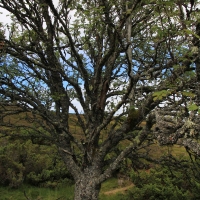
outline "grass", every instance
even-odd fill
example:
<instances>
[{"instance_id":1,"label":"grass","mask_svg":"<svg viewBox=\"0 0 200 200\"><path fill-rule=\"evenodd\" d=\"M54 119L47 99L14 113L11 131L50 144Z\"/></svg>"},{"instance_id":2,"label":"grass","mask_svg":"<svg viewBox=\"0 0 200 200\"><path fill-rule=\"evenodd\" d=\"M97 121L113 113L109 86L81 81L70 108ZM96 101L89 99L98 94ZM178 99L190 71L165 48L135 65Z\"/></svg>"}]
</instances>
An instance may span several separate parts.
<instances>
[{"instance_id":1,"label":"grass","mask_svg":"<svg viewBox=\"0 0 200 200\"><path fill-rule=\"evenodd\" d=\"M110 178L110 179L104 182L101 187L101 193L108 191L109 191L118 187L117 179L115 178Z\"/></svg>"},{"instance_id":2,"label":"grass","mask_svg":"<svg viewBox=\"0 0 200 200\"><path fill-rule=\"evenodd\" d=\"M13 189L6 187L0 187L0 192L1 200L20 200L27 199L27 198L31 200L57 200L55 199L64 200L73 200L74 192L74 186L69 186L63 187L65 186L56 189L44 188L35 187L26 185L22 185L19 189ZM26 194L27 197L25 197L25 194Z\"/></svg>"},{"instance_id":3,"label":"grass","mask_svg":"<svg viewBox=\"0 0 200 200\"><path fill-rule=\"evenodd\" d=\"M101 200L118 200L122 199L118 197L120 196L119 194L105 195L104 192L112 190L117 188L118 186L117 179L115 178L111 178L109 179L102 184L100 193L99 198Z\"/></svg>"},{"instance_id":4,"label":"grass","mask_svg":"<svg viewBox=\"0 0 200 200\"><path fill-rule=\"evenodd\" d=\"M56 189L45 188L41 188L27 185L24 185L17 189L12 189L8 187L0 187L0 194L1 200L20 200L27 199L27 198L31 200L58 200L56 199L63 200L72 200L74 195L74 188L73 184L72 186L67 185L66 187L62 186ZM102 188L100 194L100 200L118 200L120 195L121 194L107 195L102 194L106 191L114 189L118 186L117 183L117 179L115 178L111 178L104 183L102 184Z\"/></svg>"},{"instance_id":5,"label":"grass","mask_svg":"<svg viewBox=\"0 0 200 200\"><path fill-rule=\"evenodd\" d=\"M116 193L118 194L108 195L100 195L99 199L102 200L120 200L123 198L121 197L125 195L124 194L120 194Z\"/></svg>"},{"instance_id":6,"label":"grass","mask_svg":"<svg viewBox=\"0 0 200 200\"><path fill-rule=\"evenodd\" d=\"M74 185L67 185L65 186L63 185L56 189L44 188L27 185L23 184L20 188L16 189L12 189L8 187L0 187L0 194L1 200L20 200L27 199L27 198L31 200L58 200L56 199L63 200L73 200L74 192ZM117 179L115 178L110 178L109 180L105 181L102 185L99 198L101 200L119 200L121 199L121 195L125 195L120 193L109 195L105 195L104 192L112 190L117 188L118 186Z\"/></svg>"}]
</instances>

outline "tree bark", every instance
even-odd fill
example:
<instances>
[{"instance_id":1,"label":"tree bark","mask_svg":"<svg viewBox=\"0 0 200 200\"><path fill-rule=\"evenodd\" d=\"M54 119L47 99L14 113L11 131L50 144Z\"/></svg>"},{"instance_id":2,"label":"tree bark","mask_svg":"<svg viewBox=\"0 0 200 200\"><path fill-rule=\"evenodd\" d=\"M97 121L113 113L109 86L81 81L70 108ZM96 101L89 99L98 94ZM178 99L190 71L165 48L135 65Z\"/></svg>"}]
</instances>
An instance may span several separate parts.
<instances>
[{"instance_id":1,"label":"tree bark","mask_svg":"<svg viewBox=\"0 0 200 200\"><path fill-rule=\"evenodd\" d=\"M101 186L101 183L99 183L98 178L100 174L99 171L98 167L90 166L83 170L83 172L77 180L75 180L75 193L74 200L97 200L98 198Z\"/></svg>"}]
</instances>

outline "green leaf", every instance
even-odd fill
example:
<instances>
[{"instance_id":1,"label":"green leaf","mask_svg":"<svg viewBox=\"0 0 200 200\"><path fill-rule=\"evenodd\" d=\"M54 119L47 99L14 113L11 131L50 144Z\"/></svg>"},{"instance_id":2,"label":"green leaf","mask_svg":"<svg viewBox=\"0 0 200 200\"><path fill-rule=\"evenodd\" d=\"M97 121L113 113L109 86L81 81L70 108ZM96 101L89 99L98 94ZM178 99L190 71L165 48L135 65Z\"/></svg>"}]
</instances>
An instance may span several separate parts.
<instances>
[{"instance_id":1,"label":"green leaf","mask_svg":"<svg viewBox=\"0 0 200 200\"><path fill-rule=\"evenodd\" d=\"M196 104L192 104L188 106L188 110L191 111L193 111L198 110L198 106Z\"/></svg>"},{"instance_id":2,"label":"green leaf","mask_svg":"<svg viewBox=\"0 0 200 200\"><path fill-rule=\"evenodd\" d=\"M182 94L183 96L190 97L194 98L196 95L195 94L191 92L183 91Z\"/></svg>"},{"instance_id":3,"label":"green leaf","mask_svg":"<svg viewBox=\"0 0 200 200\"><path fill-rule=\"evenodd\" d=\"M161 100L171 94L171 91L169 90L162 90L160 91L154 92L153 96L154 98L153 99L154 101L159 100Z\"/></svg>"},{"instance_id":4,"label":"green leaf","mask_svg":"<svg viewBox=\"0 0 200 200\"><path fill-rule=\"evenodd\" d=\"M188 34L190 34L194 36L199 39L200 39L200 36L196 34L192 31L188 29L183 30Z\"/></svg>"}]
</instances>

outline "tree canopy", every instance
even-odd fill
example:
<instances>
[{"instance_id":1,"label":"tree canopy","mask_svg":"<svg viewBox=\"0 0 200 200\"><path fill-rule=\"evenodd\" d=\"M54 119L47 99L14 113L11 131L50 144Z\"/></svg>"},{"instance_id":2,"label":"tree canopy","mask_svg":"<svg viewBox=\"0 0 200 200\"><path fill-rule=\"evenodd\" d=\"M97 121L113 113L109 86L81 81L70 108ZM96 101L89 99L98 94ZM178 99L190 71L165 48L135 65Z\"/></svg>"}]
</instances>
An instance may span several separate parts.
<instances>
[{"instance_id":1,"label":"tree canopy","mask_svg":"<svg viewBox=\"0 0 200 200\"><path fill-rule=\"evenodd\" d=\"M4 37L2 28L1 46L0 87L1 131L1 135L8 135L25 138L31 137L40 137L52 142L57 146L60 153L75 181L75 199L97 199L101 183L111 176L117 170L124 158L129 157L134 161L137 151L157 141L161 144L178 144L184 146L196 155L200 155L200 147L196 140L199 136L199 105L200 93L199 89L200 73L200 19L197 1L134 0L130 1L120 0L83 0L75 1L71 0L54 2L50 0L14 0L10 1L1 0L0 7L8 11L12 19L12 23L7 25L9 34ZM70 124L69 111L75 114L77 126L77 130L71 129ZM9 121L9 115L19 115L18 121ZM124 140L127 145L120 145ZM10 131L15 127L17 131Z\"/></svg>"}]
</instances>

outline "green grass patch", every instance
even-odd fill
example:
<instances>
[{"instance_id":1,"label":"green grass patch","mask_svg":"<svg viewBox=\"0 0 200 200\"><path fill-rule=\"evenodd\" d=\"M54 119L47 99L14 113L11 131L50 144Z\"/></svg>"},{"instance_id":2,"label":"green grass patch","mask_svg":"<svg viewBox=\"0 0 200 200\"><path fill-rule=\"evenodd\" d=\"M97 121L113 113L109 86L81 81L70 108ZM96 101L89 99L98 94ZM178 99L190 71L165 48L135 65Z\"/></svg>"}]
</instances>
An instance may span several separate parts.
<instances>
[{"instance_id":1,"label":"green grass patch","mask_svg":"<svg viewBox=\"0 0 200 200\"><path fill-rule=\"evenodd\" d=\"M34 200L57 200L55 199L64 200L73 200L74 194L74 185L61 186L55 189L48 188L36 187L23 184L20 188L16 189L12 189L8 187L0 187L0 194L1 200L21 200L26 199L25 194L29 199ZM105 181L102 185L100 194L99 199L102 200L120 200L124 194L115 194L105 195L104 192L116 189L118 186L117 179L115 178L110 178L109 180Z\"/></svg>"},{"instance_id":2,"label":"green grass patch","mask_svg":"<svg viewBox=\"0 0 200 200\"><path fill-rule=\"evenodd\" d=\"M124 196L124 194L117 194L107 195L101 194L99 198L101 200L122 200L122 199Z\"/></svg>"},{"instance_id":3,"label":"green grass patch","mask_svg":"<svg viewBox=\"0 0 200 200\"><path fill-rule=\"evenodd\" d=\"M101 189L101 193L112 190L118 187L118 183L116 178L111 178L109 179L102 184Z\"/></svg>"},{"instance_id":4,"label":"green grass patch","mask_svg":"<svg viewBox=\"0 0 200 200\"><path fill-rule=\"evenodd\" d=\"M25 194L26 194L27 197L32 200L57 200L55 199L64 200L73 200L74 192L74 186L68 186L64 187L64 186L54 189L47 188L43 188L35 187L27 185L23 185L18 189L13 189L6 187L0 187L0 194L1 200L21 200L26 199Z\"/></svg>"},{"instance_id":5,"label":"green grass patch","mask_svg":"<svg viewBox=\"0 0 200 200\"><path fill-rule=\"evenodd\" d=\"M57 188L53 189L49 188L36 187L28 185L23 185L17 189L12 189L8 187L0 187L0 194L1 200L19 200L26 199L24 192L29 199L34 200L57 200L55 199L64 200L72 200L74 196L74 185L61 186ZM104 195L103 193L117 188L118 186L117 179L115 178L110 178L109 180L105 181L102 185L100 195L100 199L105 200L118 200L120 195L118 194L108 195Z\"/></svg>"}]
</instances>

